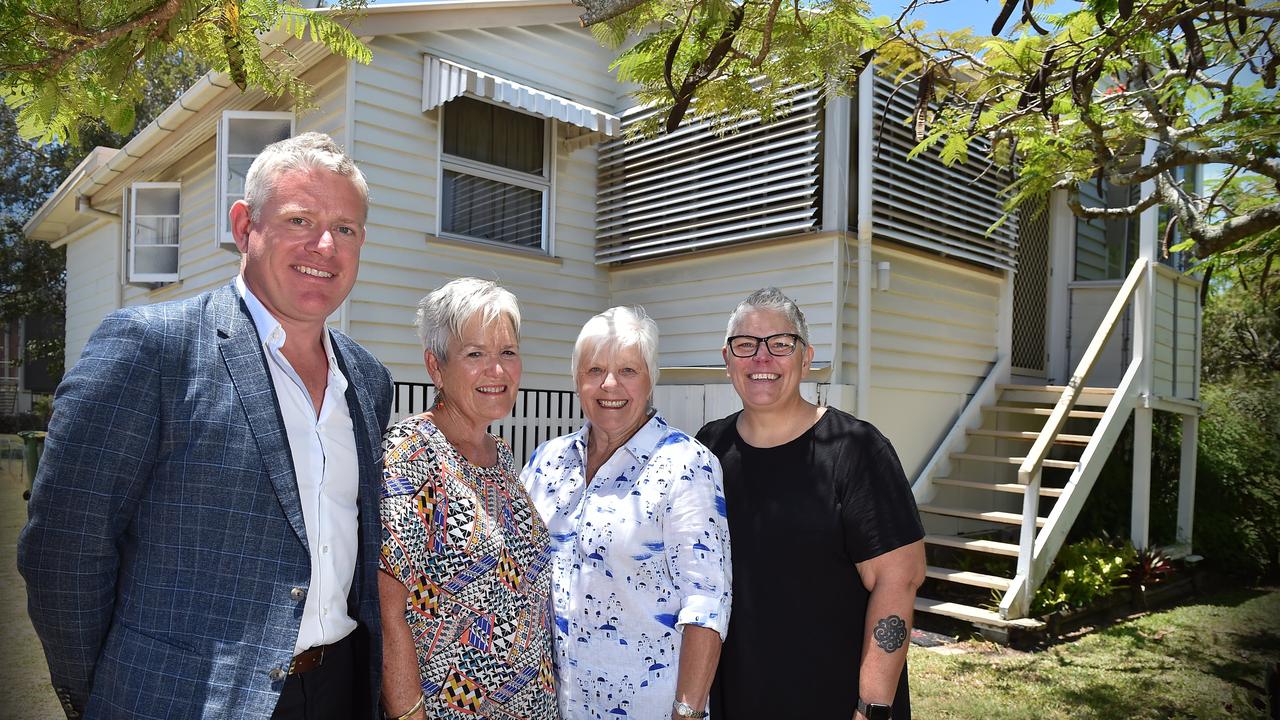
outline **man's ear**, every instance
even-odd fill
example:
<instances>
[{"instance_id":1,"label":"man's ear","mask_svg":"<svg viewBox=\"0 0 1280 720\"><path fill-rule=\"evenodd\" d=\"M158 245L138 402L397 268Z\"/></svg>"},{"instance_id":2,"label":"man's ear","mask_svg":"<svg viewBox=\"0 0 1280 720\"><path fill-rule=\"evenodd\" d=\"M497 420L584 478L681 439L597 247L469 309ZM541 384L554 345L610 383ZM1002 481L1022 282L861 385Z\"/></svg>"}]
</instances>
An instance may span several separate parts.
<instances>
[{"instance_id":1,"label":"man's ear","mask_svg":"<svg viewBox=\"0 0 1280 720\"><path fill-rule=\"evenodd\" d=\"M234 242L241 253L247 253L248 235L252 224L250 208L244 200L237 200L230 208L229 213L230 227Z\"/></svg>"}]
</instances>

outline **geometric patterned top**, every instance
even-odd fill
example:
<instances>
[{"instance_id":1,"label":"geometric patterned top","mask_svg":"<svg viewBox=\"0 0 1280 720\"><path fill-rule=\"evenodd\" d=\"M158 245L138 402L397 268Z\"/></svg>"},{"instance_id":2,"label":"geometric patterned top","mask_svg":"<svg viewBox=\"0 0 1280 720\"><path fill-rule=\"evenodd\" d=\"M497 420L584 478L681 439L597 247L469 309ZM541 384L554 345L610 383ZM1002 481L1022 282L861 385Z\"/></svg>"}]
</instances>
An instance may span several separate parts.
<instances>
[{"instance_id":1,"label":"geometric patterned top","mask_svg":"<svg viewBox=\"0 0 1280 720\"><path fill-rule=\"evenodd\" d=\"M395 424L384 436L385 467L381 498L383 534L380 569L404 584L409 593L404 615L414 639L428 719L552 720L558 717L552 664L549 550L548 532L518 480L511 451L498 437L498 463L490 468L474 466L462 457L429 420L417 415Z\"/></svg>"}]
</instances>

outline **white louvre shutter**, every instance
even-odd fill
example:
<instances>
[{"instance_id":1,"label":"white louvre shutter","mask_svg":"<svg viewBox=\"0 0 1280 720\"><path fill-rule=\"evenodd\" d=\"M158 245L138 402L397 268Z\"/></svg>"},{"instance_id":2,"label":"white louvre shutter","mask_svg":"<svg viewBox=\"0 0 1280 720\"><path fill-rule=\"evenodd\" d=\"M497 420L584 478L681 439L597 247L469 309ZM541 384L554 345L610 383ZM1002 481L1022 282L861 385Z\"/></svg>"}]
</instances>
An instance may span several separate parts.
<instances>
[{"instance_id":1,"label":"white louvre shutter","mask_svg":"<svg viewBox=\"0 0 1280 720\"><path fill-rule=\"evenodd\" d=\"M641 260L734 243L816 230L818 221L822 102L819 89L799 89L781 106L774 122L764 124L750 117L722 136L714 133L710 122L696 120L675 132L632 144L617 140L602 145L599 155L596 260L598 264ZM624 127L645 117L641 111L624 118Z\"/></svg>"},{"instance_id":2,"label":"white louvre shutter","mask_svg":"<svg viewBox=\"0 0 1280 720\"><path fill-rule=\"evenodd\" d=\"M908 161L907 156L917 144L912 126L905 121L912 116L917 93L914 82L893 95L893 81L877 73L874 81L872 172L872 228L875 236L993 267L1013 269L1016 265L1018 226L1016 214L988 235L988 229L1003 215L1003 190L1013 178L1008 168L988 163L989 144L983 141L971 146L968 160L948 168L941 162L938 145Z\"/></svg>"}]
</instances>

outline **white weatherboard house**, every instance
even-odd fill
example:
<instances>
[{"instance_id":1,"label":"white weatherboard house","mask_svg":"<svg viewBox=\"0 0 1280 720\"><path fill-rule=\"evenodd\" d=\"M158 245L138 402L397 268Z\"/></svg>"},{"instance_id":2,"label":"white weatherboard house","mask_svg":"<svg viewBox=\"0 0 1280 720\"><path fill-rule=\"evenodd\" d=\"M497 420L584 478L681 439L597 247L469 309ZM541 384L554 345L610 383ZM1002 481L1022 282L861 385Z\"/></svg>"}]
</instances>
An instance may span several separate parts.
<instances>
[{"instance_id":1,"label":"white weatherboard house","mask_svg":"<svg viewBox=\"0 0 1280 720\"><path fill-rule=\"evenodd\" d=\"M797 89L774 124L747 122L723 137L696 123L651 141L623 144L622 129L640 115L607 68L612 56L577 25L577 8L565 0L460 0L371 7L357 30L374 49L370 66L335 59L313 44L292 45L316 94L312 110L240 91L221 75L208 75L123 148L92 153L28 224L28 235L68 248L67 363L72 364L101 317L117 307L189 297L230 281L239 259L225 229L227 207L241 194L245 170L263 145L296 132L322 130L343 143L369 177L372 199L359 282L331 322L378 355L397 379L398 415L422 410L426 377L411 320L416 300L456 275L496 278L522 300L525 387L513 416L499 428L519 453L581 422L567 373L572 342L585 319L612 304L642 303L660 325L662 375L655 402L674 423L690 431L737 408L720 357L726 315L751 290L773 284L801 302L810 324L816 364L805 392L875 422L892 440L913 483L929 535L932 580L999 590L1000 612L921 598L917 607L1003 630L1025 624L1028 606L1129 416L1135 417L1132 540L1190 549L1199 368L1199 284L1160 258L1160 212L1154 207L1137 222L1085 223L1072 217L1062 196L989 232L1000 215L1000 174L979 162L947 169L930 152L908 163L910 98L869 73L850 98ZM1151 422L1154 409L1182 414L1185 428L1176 538L1148 538ZM1008 558L1004 576L946 569L967 552Z\"/></svg>"}]
</instances>

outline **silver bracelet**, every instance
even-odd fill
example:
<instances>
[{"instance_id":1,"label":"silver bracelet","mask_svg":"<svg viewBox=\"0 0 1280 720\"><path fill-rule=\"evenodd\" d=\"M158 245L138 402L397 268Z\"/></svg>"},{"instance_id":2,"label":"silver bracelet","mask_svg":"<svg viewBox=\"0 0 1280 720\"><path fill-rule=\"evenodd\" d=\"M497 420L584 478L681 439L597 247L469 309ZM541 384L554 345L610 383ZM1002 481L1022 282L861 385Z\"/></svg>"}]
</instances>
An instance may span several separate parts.
<instances>
[{"instance_id":1,"label":"silver bracelet","mask_svg":"<svg viewBox=\"0 0 1280 720\"><path fill-rule=\"evenodd\" d=\"M677 700L673 705L673 711L677 717L698 719L705 718L710 714L705 710L696 710L685 702Z\"/></svg>"}]
</instances>

